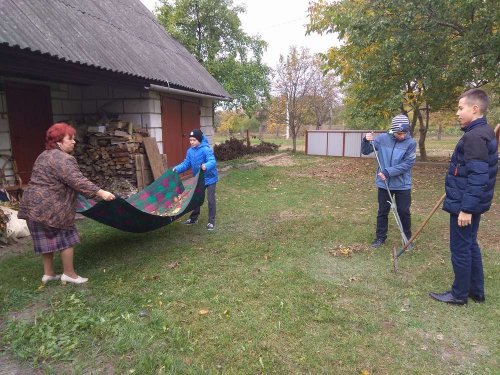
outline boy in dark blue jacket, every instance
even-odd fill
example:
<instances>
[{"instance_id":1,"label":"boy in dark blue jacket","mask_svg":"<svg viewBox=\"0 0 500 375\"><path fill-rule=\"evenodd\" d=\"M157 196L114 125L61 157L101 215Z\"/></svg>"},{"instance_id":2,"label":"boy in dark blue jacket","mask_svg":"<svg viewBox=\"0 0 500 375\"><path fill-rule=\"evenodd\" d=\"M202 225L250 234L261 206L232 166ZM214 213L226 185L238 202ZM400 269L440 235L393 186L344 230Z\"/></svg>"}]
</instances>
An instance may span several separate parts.
<instances>
[{"instance_id":1,"label":"boy in dark blue jacket","mask_svg":"<svg viewBox=\"0 0 500 375\"><path fill-rule=\"evenodd\" d=\"M455 277L451 290L441 293L430 293L431 297L441 302L458 305L465 305L470 297L476 302L485 302L483 267L481 253L477 240L477 236L481 214L489 210L493 198L498 166L498 147L493 130L487 123L485 116L489 102L488 96L483 90L473 89L465 92L459 97L457 116L464 134L457 144L451 159L449 168L445 181L446 197L442 209L450 213L450 243L451 259Z\"/></svg>"},{"instance_id":2,"label":"boy in dark blue jacket","mask_svg":"<svg viewBox=\"0 0 500 375\"><path fill-rule=\"evenodd\" d=\"M173 172L182 173L192 168L193 175L197 174L201 168L205 173L205 188L207 192L208 208L208 219L207 229L211 231L215 229L216 204L215 190L218 179L216 164L216 160L212 150L208 143L207 139L200 129L194 129L190 134L189 139L191 146L187 151L185 160L173 168ZM189 218L183 223L187 225L196 224L200 213L200 207L196 207L191 213Z\"/></svg>"},{"instance_id":3,"label":"boy in dark blue jacket","mask_svg":"<svg viewBox=\"0 0 500 375\"><path fill-rule=\"evenodd\" d=\"M391 130L374 138L373 133L367 133L362 142L361 149L362 154L367 155L373 152L373 146L377 150L382 170L377 169L376 180L376 185L378 188L378 203L379 205L377 217L376 237L370 246L377 248L384 244L387 237L388 225L388 216L391 206L386 186L384 181L387 181L391 195L395 198L398 214L401 220L404 232L407 238L411 238L411 215L410 211L411 199L411 171L416 159L416 143L409 133L410 124L407 116L403 115L396 115L391 122Z\"/></svg>"}]
</instances>

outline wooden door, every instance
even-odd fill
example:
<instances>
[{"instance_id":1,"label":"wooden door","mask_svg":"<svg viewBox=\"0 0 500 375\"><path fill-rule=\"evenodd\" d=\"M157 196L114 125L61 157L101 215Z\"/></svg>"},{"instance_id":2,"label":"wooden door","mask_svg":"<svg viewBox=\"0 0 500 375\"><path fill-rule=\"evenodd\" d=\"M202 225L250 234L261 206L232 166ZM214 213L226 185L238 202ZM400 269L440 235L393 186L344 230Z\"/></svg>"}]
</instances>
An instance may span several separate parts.
<instances>
[{"instance_id":1,"label":"wooden door","mask_svg":"<svg viewBox=\"0 0 500 375\"><path fill-rule=\"evenodd\" d=\"M182 138L182 142L186 149L190 146L189 139L189 135L193 129L200 129L200 108L198 103L195 103L186 101L182 101L182 132L183 136Z\"/></svg>"},{"instance_id":2,"label":"wooden door","mask_svg":"<svg viewBox=\"0 0 500 375\"><path fill-rule=\"evenodd\" d=\"M182 120L181 101L165 97L162 97L162 131L163 153L167 155L167 159L168 167L172 167L180 163L184 158L184 154L186 151L182 142Z\"/></svg>"},{"instance_id":3,"label":"wooden door","mask_svg":"<svg viewBox=\"0 0 500 375\"><path fill-rule=\"evenodd\" d=\"M190 146L189 141L189 135L191 131L196 128L200 128L200 111L199 104L194 102L184 101L167 97L162 97L162 131L163 153L167 155L167 159L168 167L172 167L178 164L184 160L187 150Z\"/></svg>"},{"instance_id":4,"label":"wooden door","mask_svg":"<svg viewBox=\"0 0 500 375\"><path fill-rule=\"evenodd\" d=\"M6 93L7 109L12 151L12 155L17 164L18 172L24 184L29 181L34 163L39 154L45 149L45 140L46 130L52 125L52 113L50 93L50 88L46 86L20 83L6 82Z\"/></svg>"}]
</instances>

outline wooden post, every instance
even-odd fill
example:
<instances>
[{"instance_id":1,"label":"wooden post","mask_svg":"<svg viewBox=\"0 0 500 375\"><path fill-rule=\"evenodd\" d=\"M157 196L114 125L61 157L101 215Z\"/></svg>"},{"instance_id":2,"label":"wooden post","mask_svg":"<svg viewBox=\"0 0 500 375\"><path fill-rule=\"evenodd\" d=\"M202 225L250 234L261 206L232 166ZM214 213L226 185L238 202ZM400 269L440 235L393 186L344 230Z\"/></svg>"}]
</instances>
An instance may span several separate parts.
<instances>
[{"instance_id":1,"label":"wooden post","mask_svg":"<svg viewBox=\"0 0 500 375\"><path fill-rule=\"evenodd\" d=\"M305 155L308 155L308 136L309 130L306 130L305 137Z\"/></svg>"}]
</instances>

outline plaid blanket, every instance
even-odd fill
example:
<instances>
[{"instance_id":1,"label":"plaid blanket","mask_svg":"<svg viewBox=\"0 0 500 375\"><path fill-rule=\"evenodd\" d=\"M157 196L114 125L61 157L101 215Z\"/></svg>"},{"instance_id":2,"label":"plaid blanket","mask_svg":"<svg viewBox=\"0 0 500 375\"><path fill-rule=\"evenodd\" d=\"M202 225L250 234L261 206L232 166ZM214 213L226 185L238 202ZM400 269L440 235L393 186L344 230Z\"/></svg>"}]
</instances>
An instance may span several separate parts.
<instances>
[{"instance_id":1,"label":"plaid blanket","mask_svg":"<svg viewBox=\"0 0 500 375\"><path fill-rule=\"evenodd\" d=\"M182 182L178 174L169 169L149 186L140 192L126 199L119 197L112 201L101 201L87 200L83 195L78 195L76 211L103 224L128 232L140 233L154 230L169 224L186 213L203 204L205 195L204 182L204 174L202 170L194 177Z\"/></svg>"}]
</instances>

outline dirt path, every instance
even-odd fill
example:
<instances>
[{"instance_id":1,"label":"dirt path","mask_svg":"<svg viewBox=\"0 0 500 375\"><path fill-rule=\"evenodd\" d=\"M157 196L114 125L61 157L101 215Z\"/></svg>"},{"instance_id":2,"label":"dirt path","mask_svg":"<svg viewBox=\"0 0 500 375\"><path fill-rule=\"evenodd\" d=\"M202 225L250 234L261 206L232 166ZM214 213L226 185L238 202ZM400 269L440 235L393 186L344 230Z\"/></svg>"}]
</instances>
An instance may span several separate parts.
<instances>
[{"instance_id":1,"label":"dirt path","mask_svg":"<svg viewBox=\"0 0 500 375\"><path fill-rule=\"evenodd\" d=\"M5 375L40 375L44 373L39 370L35 370L27 366L22 365L7 354L3 353L4 354L0 354L0 374Z\"/></svg>"},{"instance_id":2,"label":"dirt path","mask_svg":"<svg viewBox=\"0 0 500 375\"><path fill-rule=\"evenodd\" d=\"M26 252L30 250L32 246L31 236L18 239L18 242L6 245L0 245L0 262L6 257L10 255L18 255Z\"/></svg>"}]
</instances>

